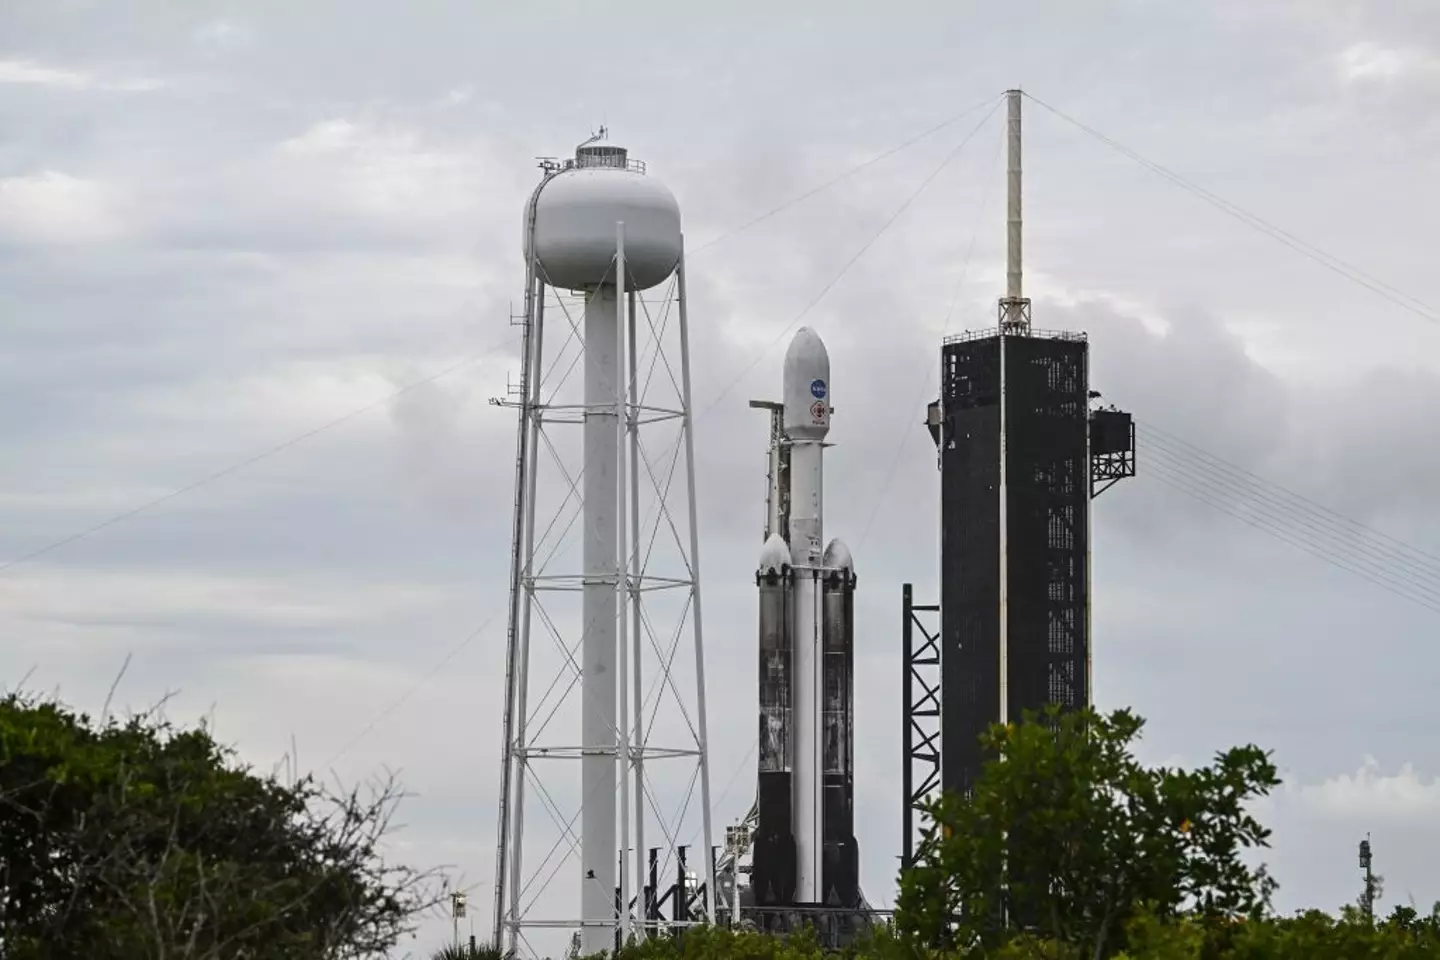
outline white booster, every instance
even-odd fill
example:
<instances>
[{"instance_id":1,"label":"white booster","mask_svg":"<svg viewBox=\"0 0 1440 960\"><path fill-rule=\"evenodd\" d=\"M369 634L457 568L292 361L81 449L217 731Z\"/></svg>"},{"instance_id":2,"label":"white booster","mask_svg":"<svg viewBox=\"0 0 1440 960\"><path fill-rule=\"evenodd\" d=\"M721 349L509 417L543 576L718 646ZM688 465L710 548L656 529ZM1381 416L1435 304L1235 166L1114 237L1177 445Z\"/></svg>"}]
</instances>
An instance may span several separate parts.
<instances>
[{"instance_id":1,"label":"white booster","mask_svg":"<svg viewBox=\"0 0 1440 960\"><path fill-rule=\"evenodd\" d=\"M793 339L784 358L782 391L784 432L790 443L790 551L795 580L793 643L793 739L792 794L795 847L795 901L815 904L821 900L823 843L822 739L819 726L823 693L822 621L823 523L823 442L830 427L829 354L817 333L803 326Z\"/></svg>"}]
</instances>

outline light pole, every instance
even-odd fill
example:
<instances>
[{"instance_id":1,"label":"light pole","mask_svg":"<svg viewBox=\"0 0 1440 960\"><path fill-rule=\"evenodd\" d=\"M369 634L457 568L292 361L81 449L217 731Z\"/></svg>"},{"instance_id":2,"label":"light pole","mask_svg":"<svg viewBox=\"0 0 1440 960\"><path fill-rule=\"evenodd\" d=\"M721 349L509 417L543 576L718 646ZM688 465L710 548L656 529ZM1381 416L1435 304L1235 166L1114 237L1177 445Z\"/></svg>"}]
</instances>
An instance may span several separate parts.
<instances>
[{"instance_id":1,"label":"light pole","mask_svg":"<svg viewBox=\"0 0 1440 960\"><path fill-rule=\"evenodd\" d=\"M466 895L462 892L451 893L453 936L453 944L458 949L460 945L460 919L466 916Z\"/></svg>"}]
</instances>

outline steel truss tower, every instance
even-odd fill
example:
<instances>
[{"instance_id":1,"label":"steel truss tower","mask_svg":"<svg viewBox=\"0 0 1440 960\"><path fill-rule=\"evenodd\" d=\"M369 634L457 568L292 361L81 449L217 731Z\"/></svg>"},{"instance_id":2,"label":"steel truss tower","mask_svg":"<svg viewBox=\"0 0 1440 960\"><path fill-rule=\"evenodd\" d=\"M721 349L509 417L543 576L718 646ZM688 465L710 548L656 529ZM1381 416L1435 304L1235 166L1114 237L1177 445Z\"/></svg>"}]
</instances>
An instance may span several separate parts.
<instances>
[{"instance_id":1,"label":"steel truss tower","mask_svg":"<svg viewBox=\"0 0 1440 960\"><path fill-rule=\"evenodd\" d=\"M999 302L997 327L946 338L941 347L941 397L929 406L926 423L937 446L941 481L940 604L916 605L910 584L903 587L903 864L912 863L917 835L914 810L937 791L967 793L978 780L984 760L978 738L992 723L1020 721L1025 712L1053 704L1073 710L1091 703L1090 557L1092 497L1135 471L1133 422L1127 412L1091 409L1088 344L1084 333L1032 329L1030 300L1022 292L1021 92L1009 91L1007 133L1007 290Z\"/></svg>"},{"instance_id":2,"label":"steel truss tower","mask_svg":"<svg viewBox=\"0 0 1440 960\"><path fill-rule=\"evenodd\" d=\"M574 930L584 953L614 950L621 938L654 932L660 891L650 889L647 839L681 855L697 820L704 851L712 850L688 314L678 215L664 209L668 192L643 182L645 168L601 132L566 161L542 160L544 174L525 210L526 280L519 387L496 403L518 409L511 585L493 919L495 945L519 954L558 955L563 946L534 944L537 929ZM685 911L681 924L714 917L713 857L705 856L703 917ZM630 210L632 222L596 223L596 208ZM550 199L551 236L536 233L546 190ZM659 273L653 267L669 243L667 215L673 217L673 256ZM584 283L550 276L555 269L598 274Z\"/></svg>"}]
</instances>

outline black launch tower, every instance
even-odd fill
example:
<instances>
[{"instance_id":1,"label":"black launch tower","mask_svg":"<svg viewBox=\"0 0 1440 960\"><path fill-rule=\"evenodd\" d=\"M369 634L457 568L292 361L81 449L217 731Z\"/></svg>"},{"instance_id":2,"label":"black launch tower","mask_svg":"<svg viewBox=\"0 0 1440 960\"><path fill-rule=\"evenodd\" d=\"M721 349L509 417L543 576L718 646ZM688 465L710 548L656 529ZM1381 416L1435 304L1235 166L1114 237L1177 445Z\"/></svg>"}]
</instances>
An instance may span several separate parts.
<instances>
[{"instance_id":1,"label":"black launch tower","mask_svg":"<svg viewBox=\"0 0 1440 960\"><path fill-rule=\"evenodd\" d=\"M977 782L983 760L978 737L994 722L1018 722L1024 713L1054 703L1071 710L1090 704L1090 499L1120 479L1135 474L1134 431L1131 415L1114 409L1092 409L1087 338L1084 333L1032 330L1028 324L1029 302L1001 303L1002 326L947 338L941 347L941 398L929 405L927 423L937 448L941 477L939 605L916 606L909 585L904 589L904 863L910 863L916 832L914 808L936 790L966 792Z\"/></svg>"},{"instance_id":2,"label":"black launch tower","mask_svg":"<svg viewBox=\"0 0 1440 960\"><path fill-rule=\"evenodd\" d=\"M999 299L997 327L946 338L941 347L940 398L929 405L926 423L936 444L941 475L939 604L916 605L910 583L903 587L902 866L910 866L915 852L917 807L937 791L967 793L977 783L984 761L978 738L991 724L1019 722L1027 712L1055 704L1070 711L1091 703L1090 562L1090 503L1094 496L1135 471L1134 426L1129 413L1091 408L1100 395L1090 389L1088 342L1085 333L1033 330L1030 300L1022 294L1021 90L1007 91L1006 294Z\"/></svg>"}]
</instances>

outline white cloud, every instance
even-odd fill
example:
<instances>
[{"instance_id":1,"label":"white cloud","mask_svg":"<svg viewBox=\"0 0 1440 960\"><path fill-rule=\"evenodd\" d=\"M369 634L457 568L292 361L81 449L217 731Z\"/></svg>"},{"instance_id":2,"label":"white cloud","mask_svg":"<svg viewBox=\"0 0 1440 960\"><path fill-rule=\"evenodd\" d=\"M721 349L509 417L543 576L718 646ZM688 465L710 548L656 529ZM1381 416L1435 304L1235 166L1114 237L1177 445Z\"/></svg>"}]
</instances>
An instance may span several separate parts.
<instances>
[{"instance_id":1,"label":"white cloud","mask_svg":"<svg viewBox=\"0 0 1440 960\"><path fill-rule=\"evenodd\" d=\"M49 66L30 59L0 59L0 83L39 86L80 91L104 91L134 93L149 92L163 88L166 84L161 80L153 77L105 78L92 73Z\"/></svg>"},{"instance_id":2,"label":"white cloud","mask_svg":"<svg viewBox=\"0 0 1440 960\"><path fill-rule=\"evenodd\" d=\"M299 629L356 625L434 604L442 592L435 588L403 583L370 584L358 590L352 580L331 579L322 574L298 579L292 576L268 578L210 574L180 570L113 570L47 567L38 567L12 574L0 583L0 617L11 624L10 634L23 633L17 629L22 622L57 623L96 627L186 623L273 629Z\"/></svg>"},{"instance_id":3,"label":"white cloud","mask_svg":"<svg viewBox=\"0 0 1440 960\"><path fill-rule=\"evenodd\" d=\"M341 118L318 122L299 135L281 142L276 151L283 173L305 183L306 189L324 195L356 212L383 217L430 218L477 214L475 186L487 180L488 155L475 145L441 146L401 126Z\"/></svg>"},{"instance_id":4,"label":"white cloud","mask_svg":"<svg viewBox=\"0 0 1440 960\"><path fill-rule=\"evenodd\" d=\"M91 85L92 79L85 74L45 66L28 60L0 60L0 83L28 84L76 89L82 89Z\"/></svg>"},{"instance_id":5,"label":"white cloud","mask_svg":"<svg viewBox=\"0 0 1440 960\"><path fill-rule=\"evenodd\" d=\"M1300 785L1294 791L1294 799L1317 815L1339 819L1365 818L1392 819L1432 815L1440 806L1440 777L1423 777L1410 762L1403 764L1392 774L1386 774L1375 757L1366 757L1364 762L1354 774L1339 774L1320 783Z\"/></svg>"},{"instance_id":6,"label":"white cloud","mask_svg":"<svg viewBox=\"0 0 1440 960\"><path fill-rule=\"evenodd\" d=\"M1370 756L1352 773L1343 773L1320 780L1285 782L1275 794L1253 805L1259 820L1274 830L1271 848L1259 858L1268 862L1281 885L1275 906L1282 912L1313 907L1330 909L1355 900L1361 886L1356 856L1358 842L1368 836L1374 845L1377 872L1385 878L1384 908L1413 901L1423 913L1440 895L1432 866L1440 856L1440 833L1434 826L1434 811L1440 807L1440 778L1423 775L1414 763L1401 763L1389 772Z\"/></svg>"},{"instance_id":7,"label":"white cloud","mask_svg":"<svg viewBox=\"0 0 1440 960\"><path fill-rule=\"evenodd\" d=\"M474 92L473 88L467 86L454 88L448 91L442 99L442 104L446 106L458 106L470 102L474 97Z\"/></svg>"},{"instance_id":8,"label":"white cloud","mask_svg":"<svg viewBox=\"0 0 1440 960\"><path fill-rule=\"evenodd\" d=\"M251 47L255 40L254 31L243 25L227 20L217 20L202 25L193 32L192 39L196 46L210 54L220 54L237 51Z\"/></svg>"},{"instance_id":9,"label":"white cloud","mask_svg":"<svg viewBox=\"0 0 1440 960\"><path fill-rule=\"evenodd\" d=\"M117 238L127 232L122 201L115 190L100 181L78 177L54 170L46 170L39 173L0 179L0 234L22 243L46 243L61 244L100 242Z\"/></svg>"},{"instance_id":10,"label":"white cloud","mask_svg":"<svg viewBox=\"0 0 1440 960\"><path fill-rule=\"evenodd\" d=\"M1407 76L1440 74L1440 57L1426 50L1415 47L1390 47L1371 41L1364 41L1347 47L1338 57L1338 65L1342 78L1347 82L1383 81L1388 82Z\"/></svg>"}]
</instances>

